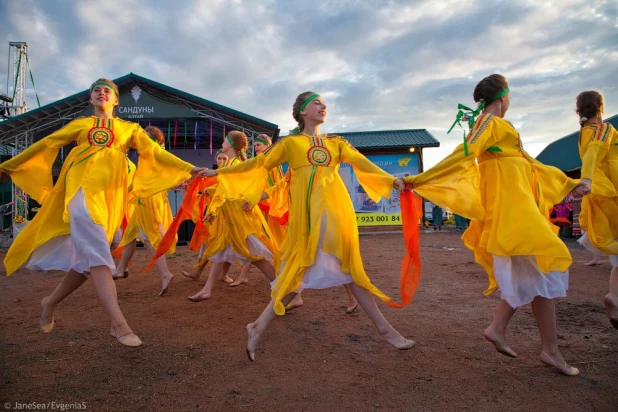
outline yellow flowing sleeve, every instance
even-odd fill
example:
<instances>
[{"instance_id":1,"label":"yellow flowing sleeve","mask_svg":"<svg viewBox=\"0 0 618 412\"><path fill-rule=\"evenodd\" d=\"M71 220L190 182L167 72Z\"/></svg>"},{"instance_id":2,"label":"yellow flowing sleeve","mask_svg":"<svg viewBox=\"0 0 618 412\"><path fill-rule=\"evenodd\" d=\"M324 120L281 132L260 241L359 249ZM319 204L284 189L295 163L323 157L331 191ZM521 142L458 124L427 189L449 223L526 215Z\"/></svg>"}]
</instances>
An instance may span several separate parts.
<instances>
[{"instance_id":1,"label":"yellow flowing sleeve","mask_svg":"<svg viewBox=\"0 0 618 412\"><path fill-rule=\"evenodd\" d=\"M191 171L194 167L193 165L184 161L162 149L159 145L152 141L147 134L140 126L136 124L131 139L130 146L136 149L139 154L138 165L133 182L133 191L136 197L141 198L146 198L171 188L191 178Z\"/></svg>"},{"instance_id":2,"label":"yellow flowing sleeve","mask_svg":"<svg viewBox=\"0 0 618 412\"><path fill-rule=\"evenodd\" d=\"M575 187L578 183L578 180L571 179L566 174L556 167L545 165L524 152L524 156L531 164L533 168L535 176L538 181L539 193L539 208L544 214L556 205L562 202L566 197ZM547 212L546 218L550 214Z\"/></svg>"},{"instance_id":3,"label":"yellow flowing sleeve","mask_svg":"<svg viewBox=\"0 0 618 412\"><path fill-rule=\"evenodd\" d=\"M602 172L600 165L609 153L611 140L610 135L612 131L610 125L606 123L599 128L586 127L582 129L580 137L582 144L588 144L582 157L582 161L581 178L591 179L591 193L608 197L616 197L618 194L612 182L607 175Z\"/></svg>"},{"instance_id":4,"label":"yellow flowing sleeve","mask_svg":"<svg viewBox=\"0 0 618 412\"><path fill-rule=\"evenodd\" d=\"M412 184L415 192L439 206L461 216L471 219L483 220L485 213L482 205L479 185L480 177L476 160L479 154L488 149L494 143L493 132L497 125L492 115L483 115L477 121L467 139L468 156L465 153L464 144L459 145L452 154L448 156L432 168L418 175L405 177L403 182Z\"/></svg>"},{"instance_id":5,"label":"yellow flowing sleeve","mask_svg":"<svg viewBox=\"0 0 618 412\"><path fill-rule=\"evenodd\" d=\"M268 185L268 171L273 168L286 162L287 158L287 138L282 138L269 148L263 153L242 163L217 170L219 183L218 194L223 195L228 199L243 199L253 206L258 204Z\"/></svg>"},{"instance_id":6,"label":"yellow flowing sleeve","mask_svg":"<svg viewBox=\"0 0 618 412\"><path fill-rule=\"evenodd\" d=\"M289 186L288 175L287 175L273 186L268 188L266 191L270 208L268 214L271 216L281 218L289 209Z\"/></svg>"},{"instance_id":7,"label":"yellow flowing sleeve","mask_svg":"<svg viewBox=\"0 0 618 412\"><path fill-rule=\"evenodd\" d=\"M389 174L374 164L368 159L354 148L348 141L340 137L336 137L340 142L341 162L351 164L360 183L370 198L377 203L382 198L389 199L391 195L394 182L397 178Z\"/></svg>"},{"instance_id":8,"label":"yellow flowing sleeve","mask_svg":"<svg viewBox=\"0 0 618 412\"><path fill-rule=\"evenodd\" d=\"M39 203L43 204L45 200L53 189L52 172L52 167L60 148L77 139L84 126L82 119L78 119L69 123L65 126L57 131L35 143L21 153L1 164L0 165L0 170L8 172L14 183Z\"/></svg>"}]
</instances>

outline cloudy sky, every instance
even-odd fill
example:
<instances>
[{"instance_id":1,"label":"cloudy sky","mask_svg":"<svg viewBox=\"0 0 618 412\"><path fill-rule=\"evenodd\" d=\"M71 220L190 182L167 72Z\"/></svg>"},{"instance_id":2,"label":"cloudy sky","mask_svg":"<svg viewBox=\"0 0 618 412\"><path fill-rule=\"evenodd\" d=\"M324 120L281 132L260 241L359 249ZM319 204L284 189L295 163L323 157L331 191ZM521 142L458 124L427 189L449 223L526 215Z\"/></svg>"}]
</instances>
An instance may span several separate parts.
<instances>
[{"instance_id":1,"label":"cloudy sky","mask_svg":"<svg viewBox=\"0 0 618 412\"><path fill-rule=\"evenodd\" d=\"M116 78L132 72L278 124L284 134L295 126L290 107L298 94L309 89L323 94L329 107L329 118L322 131L345 131L426 128L443 143L441 148L426 150L426 165L434 165L462 140L461 130L446 135L456 113L457 102L471 105L473 87L483 77L496 71L509 77L513 104L507 116L520 131L526 149L535 156L550 142L578 129L573 100L579 91L592 88L601 90L606 98L606 116L618 114L618 0L501 1L497 0L342 1L140 0L0 0L0 92L5 92L7 59L9 41L28 41L30 61L42 105L85 89L98 77ZM35 100L30 98L29 107L35 107Z\"/></svg>"}]
</instances>

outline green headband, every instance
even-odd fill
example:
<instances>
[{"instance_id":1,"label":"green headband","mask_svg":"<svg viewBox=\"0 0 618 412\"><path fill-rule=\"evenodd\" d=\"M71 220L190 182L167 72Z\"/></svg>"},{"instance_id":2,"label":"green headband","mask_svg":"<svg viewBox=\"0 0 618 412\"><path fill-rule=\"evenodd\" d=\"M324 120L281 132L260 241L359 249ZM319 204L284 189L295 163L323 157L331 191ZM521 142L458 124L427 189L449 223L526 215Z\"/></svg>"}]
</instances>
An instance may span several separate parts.
<instances>
[{"instance_id":1,"label":"green headband","mask_svg":"<svg viewBox=\"0 0 618 412\"><path fill-rule=\"evenodd\" d=\"M263 144L268 146L272 144L266 140L266 139L261 138L257 137L255 139L254 137L254 142L259 142Z\"/></svg>"},{"instance_id":2,"label":"green headband","mask_svg":"<svg viewBox=\"0 0 618 412\"><path fill-rule=\"evenodd\" d=\"M92 94L92 91L95 87L100 85L102 86L106 86L112 90L114 94L118 97L118 96L115 89L110 83L103 81L97 81L91 85L90 91Z\"/></svg>"},{"instance_id":3,"label":"green headband","mask_svg":"<svg viewBox=\"0 0 618 412\"><path fill-rule=\"evenodd\" d=\"M465 116L468 120L468 124L470 129L472 129L477 117L488 104L507 95L510 91L508 87L501 91L491 98L486 101L483 99L480 100L477 109L472 109L462 104L458 104L458 112L456 118L454 122L446 134L450 133L455 126L458 125L463 128L461 121ZM464 130L464 152L467 157L468 151L465 129Z\"/></svg>"},{"instance_id":4,"label":"green headband","mask_svg":"<svg viewBox=\"0 0 618 412\"><path fill-rule=\"evenodd\" d=\"M225 137L225 138L228 142L235 150L241 154L245 155L245 153L246 153L244 149L240 149L240 150L236 148L232 139L229 135L228 133Z\"/></svg>"},{"instance_id":5,"label":"green headband","mask_svg":"<svg viewBox=\"0 0 618 412\"><path fill-rule=\"evenodd\" d=\"M300 107L298 114L300 117L300 114L306 107L311 101L319 97L320 97L320 95L316 93L314 94L313 94L306 99Z\"/></svg>"},{"instance_id":6,"label":"green headband","mask_svg":"<svg viewBox=\"0 0 618 412\"><path fill-rule=\"evenodd\" d=\"M219 150L216 152L216 156L218 156L222 154L226 154L221 150Z\"/></svg>"}]
</instances>

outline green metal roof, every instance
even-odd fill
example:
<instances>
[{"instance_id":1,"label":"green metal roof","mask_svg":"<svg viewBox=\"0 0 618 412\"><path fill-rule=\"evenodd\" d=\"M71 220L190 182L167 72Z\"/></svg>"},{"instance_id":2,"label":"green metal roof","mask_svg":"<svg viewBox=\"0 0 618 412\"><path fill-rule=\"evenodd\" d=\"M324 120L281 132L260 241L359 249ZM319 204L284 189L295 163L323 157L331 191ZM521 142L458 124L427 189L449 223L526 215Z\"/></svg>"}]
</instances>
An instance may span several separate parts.
<instances>
[{"instance_id":1,"label":"green metal roof","mask_svg":"<svg viewBox=\"0 0 618 412\"><path fill-rule=\"evenodd\" d=\"M418 147L440 147L440 142L436 139L425 129L404 129L402 130L367 131L357 132L331 133L328 134L340 136L347 140L354 146L359 149L384 149Z\"/></svg>"},{"instance_id":2,"label":"green metal roof","mask_svg":"<svg viewBox=\"0 0 618 412\"><path fill-rule=\"evenodd\" d=\"M582 165L579 153L578 145L579 131L577 131L551 143L538 155L536 159L545 164L554 166L565 172L568 172L580 169ZM612 124L614 128L618 128L618 114L604 120Z\"/></svg>"},{"instance_id":3,"label":"green metal roof","mask_svg":"<svg viewBox=\"0 0 618 412\"><path fill-rule=\"evenodd\" d=\"M26 112L22 114L0 122L0 136L14 132L15 129L28 124L30 122L65 111L69 107L87 102L89 98L89 90L87 89L77 93L46 105ZM207 106L260 125L276 130L279 129L277 125L247 114L199 97L157 82L130 72L129 74L113 80L120 89L125 85L135 82L140 82L178 96L191 101L198 105Z\"/></svg>"}]
</instances>

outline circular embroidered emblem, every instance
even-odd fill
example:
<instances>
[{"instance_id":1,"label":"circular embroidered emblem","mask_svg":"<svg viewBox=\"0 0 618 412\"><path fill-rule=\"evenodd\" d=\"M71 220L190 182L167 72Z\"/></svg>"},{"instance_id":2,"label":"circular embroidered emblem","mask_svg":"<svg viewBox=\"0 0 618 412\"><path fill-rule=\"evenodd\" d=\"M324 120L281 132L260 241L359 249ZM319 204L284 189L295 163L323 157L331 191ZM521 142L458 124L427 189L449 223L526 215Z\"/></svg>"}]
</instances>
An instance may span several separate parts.
<instances>
[{"instance_id":1,"label":"circular embroidered emblem","mask_svg":"<svg viewBox=\"0 0 618 412\"><path fill-rule=\"evenodd\" d=\"M308 158L309 162L313 165L320 166L328 166L331 161L331 155L326 147L319 146L315 146L310 148L308 152Z\"/></svg>"},{"instance_id":2,"label":"circular embroidered emblem","mask_svg":"<svg viewBox=\"0 0 618 412\"><path fill-rule=\"evenodd\" d=\"M91 145L96 146L103 146L110 147L114 140L113 132L109 129L102 127L94 127L89 130L88 139Z\"/></svg>"}]
</instances>

